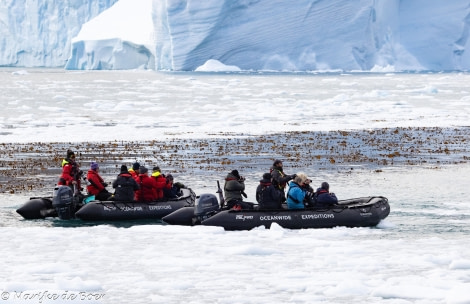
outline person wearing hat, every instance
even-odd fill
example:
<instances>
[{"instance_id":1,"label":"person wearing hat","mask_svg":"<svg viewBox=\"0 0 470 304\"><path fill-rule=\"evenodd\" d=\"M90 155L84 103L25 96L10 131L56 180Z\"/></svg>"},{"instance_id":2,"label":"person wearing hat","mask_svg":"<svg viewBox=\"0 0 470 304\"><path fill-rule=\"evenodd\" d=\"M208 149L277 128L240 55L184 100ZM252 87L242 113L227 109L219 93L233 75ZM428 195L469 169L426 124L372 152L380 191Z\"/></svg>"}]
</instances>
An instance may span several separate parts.
<instances>
[{"instance_id":1,"label":"person wearing hat","mask_svg":"<svg viewBox=\"0 0 470 304\"><path fill-rule=\"evenodd\" d=\"M95 199L103 201L107 200L111 197L111 193L105 188L107 185L102 178L99 173L99 164L95 162L91 162L90 167L87 173L87 177L86 178L88 182L87 185L87 191L89 195L94 195Z\"/></svg>"},{"instance_id":2,"label":"person wearing hat","mask_svg":"<svg viewBox=\"0 0 470 304\"><path fill-rule=\"evenodd\" d=\"M157 197L157 184L155 178L148 176L148 170L145 166L140 166L137 181L139 188L135 193L135 201L148 202L156 201Z\"/></svg>"},{"instance_id":3,"label":"person wearing hat","mask_svg":"<svg viewBox=\"0 0 470 304\"><path fill-rule=\"evenodd\" d=\"M133 163L131 170L130 168L129 171L129 172L133 178L137 181L138 179L140 164L137 162Z\"/></svg>"},{"instance_id":4,"label":"person wearing hat","mask_svg":"<svg viewBox=\"0 0 470 304\"><path fill-rule=\"evenodd\" d=\"M289 184L289 189L287 192L287 203L288 209L305 209L304 201L306 194L305 184L309 182L309 179L305 173L300 172L296 174L293 180Z\"/></svg>"},{"instance_id":5,"label":"person wearing hat","mask_svg":"<svg viewBox=\"0 0 470 304\"><path fill-rule=\"evenodd\" d=\"M126 165L122 165L120 170L120 174L117 176L116 180L113 181L112 186L115 190L113 200L118 201L134 201L135 191L139 190L139 185L129 172Z\"/></svg>"},{"instance_id":6,"label":"person wearing hat","mask_svg":"<svg viewBox=\"0 0 470 304\"><path fill-rule=\"evenodd\" d=\"M164 189L166 186L166 181L167 181L165 177L161 172L160 168L158 166L154 166L152 170L152 174L151 176L155 179L156 183L156 199L159 200L163 199L164 197Z\"/></svg>"},{"instance_id":7,"label":"person wearing hat","mask_svg":"<svg viewBox=\"0 0 470 304\"><path fill-rule=\"evenodd\" d=\"M284 173L283 168L283 164L281 160L277 159L273 162L273 166L270 168L270 172L272 176L272 180L274 185L278 187L281 190L282 196L281 198L282 202L286 202L285 191L287 183L293 179L294 179L295 175L296 174L290 175L288 175Z\"/></svg>"},{"instance_id":8,"label":"person wearing hat","mask_svg":"<svg viewBox=\"0 0 470 304\"><path fill-rule=\"evenodd\" d=\"M185 187L184 186L184 185L180 183L174 183L174 179L172 175L171 174L167 174L165 180L166 178L166 183L164 188L163 191L164 196L164 200L167 200L177 198L182 195L180 189Z\"/></svg>"},{"instance_id":9,"label":"person wearing hat","mask_svg":"<svg viewBox=\"0 0 470 304\"><path fill-rule=\"evenodd\" d=\"M244 192L245 188L245 183L244 185L245 178L239 175L238 170L233 170L229 173L228 173L225 179L224 189L225 201L229 210L233 208L238 209L251 209L253 208L252 204L247 203L243 202L243 197L241 196L247 197L246 193Z\"/></svg>"},{"instance_id":10,"label":"person wearing hat","mask_svg":"<svg viewBox=\"0 0 470 304\"><path fill-rule=\"evenodd\" d=\"M273 185L271 181L272 177L270 173L265 173L258 186L256 190L256 199L258 203L258 208L262 210L271 209L282 209L281 199L282 195L281 190Z\"/></svg>"},{"instance_id":11,"label":"person wearing hat","mask_svg":"<svg viewBox=\"0 0 470 304\"><path fill-rule=\"evenodd\" d=\"M65 185L69 186L73 188L75 186L77 192L80 192L82 190L81 187L80 178L83 173L79 168L79 165L75 162L76 157L74 152L70 148L67 152L66 157L63 159L61 164L62 168L62 173L58 181L58 185Z\"/></svg>"},{"instance_id":12,"label":"person wearing hat","mask_svg":"<svg viewBox=\"0 0 470 304\"><path fill-rule=\"evenodd\" d=\"M328 207L330 206L338 203L338 199L334 193L330 193L329 190L329 185L327 182L323 182L320 188L318 188L315 194L316 200L316 207Z\"/></svg>"},{"instance_id":13,"label":"person wearing hat","mask_svg":"<svg viewBox=\"0 0 470 304\"><path fill-rule=\"evenodd\" d=\"M304 203L306 207L310 208L315 207L316 201L315 196L315 192L311 185L312 180L311 179L307 179L304 183L304 185L303 187L306 192L306 195L304 199Z\"/></svg>"}]
</instances>

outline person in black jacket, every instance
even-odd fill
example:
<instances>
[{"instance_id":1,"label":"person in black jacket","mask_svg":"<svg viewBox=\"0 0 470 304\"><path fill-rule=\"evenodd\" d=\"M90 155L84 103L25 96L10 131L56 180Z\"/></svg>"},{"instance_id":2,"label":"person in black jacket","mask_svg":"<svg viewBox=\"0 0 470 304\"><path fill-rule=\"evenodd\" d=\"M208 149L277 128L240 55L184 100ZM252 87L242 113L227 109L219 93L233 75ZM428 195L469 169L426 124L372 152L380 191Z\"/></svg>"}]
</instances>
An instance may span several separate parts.
<instances>
[{"instance_id":1,"label":"person in black jacket","mask_svg":"<svg viewBox=\"0 0 470 304\"><path fill-rule=\"evenodd\" d=\"M245 183L244 185L245 178L241 176L237 170L233 170L228 173L225 179L224 190L225 199L226 205L228 209L238 209L236 210L245 209L253 209L253 203L243 202L243 197L247 198L247 194L244 192L245 188Z\"/></svg>"},{"instance_id":2,"label":"person in black jacket","mask_svg":"<svg viewBox=\"0 0 470 304\"><path fill-rule=\"evenodd\" d=\"M139 186L136 181L129 172L126 165L122 165L120 172L116 180L114 180L112 185L115 190L113 199L116 201L134 201L134 191L138 190Z\"/></svg>"},{"instance_id":3,"label":"person in black jacket","mask_svg":"<svg viewBox=\"0 0 470 304\"><path fill-rule=\"evenodd\" d=\"M305 189L306 193L304 200L304 203L307 208L312 208L314 207L316 202L315 193L314 189L310 185L312 181L311 179L307 179L305 182L303 187L301 188Z\"/></svg>"},{"instance_id":4,"label":"person in black jacket","mask_svg":"<svg viewBox=\"0 0 470 304\"><path fill-rule=\"evenodd\" d=\"M315 194L316 200L316 206L321 207L327 207L338 203L338 200L335 194L329 192L329 185L327 182L323 182L320 188L318 188Z\"/></svg>"},{"instance_id":5,"label":"person in black jacket","mask_svg":"<svg viewBox=\"0 0 470 304\"><path fill-rule=\"evenodd\" d=\"M172 175L170 174L165 175L166 180L166 184L164 188L163 187L164 200L174 199L179 197L182 195L181 190L181 188L185 188L184 184L180 183L181 182L174 183L174 179Z\"/></svg>"},{"instance_id":6,"label":"person in black jacket","mask_svg":"<svg viewBox=\"0 0 470 304\"><path fill-rule=\"evenodd\" d=\"M265 173L256 190L256 199L258 203L258 207L260 210L273 209L282 209L281 199L282 195L281 190L273 185L271 181L272 177L270 173Z\"/></svg>"},{"instance_id":7,"label":"person in black jacket","mask_svg":"<svg viewBox=\"0 0 470 304\"><path fill-rule=\"evenodd\" d=\"M270 170L270 172L272 176L272 182L274 186L281 190L282 195L281 198L281 202L285 202L286 200L285 191L287 183L295 177L295 174L291 175L288 175L284 173L283 168L283 164L281 160L278 159L274 161L273 165Z\"/></svg>"}]
</instances>

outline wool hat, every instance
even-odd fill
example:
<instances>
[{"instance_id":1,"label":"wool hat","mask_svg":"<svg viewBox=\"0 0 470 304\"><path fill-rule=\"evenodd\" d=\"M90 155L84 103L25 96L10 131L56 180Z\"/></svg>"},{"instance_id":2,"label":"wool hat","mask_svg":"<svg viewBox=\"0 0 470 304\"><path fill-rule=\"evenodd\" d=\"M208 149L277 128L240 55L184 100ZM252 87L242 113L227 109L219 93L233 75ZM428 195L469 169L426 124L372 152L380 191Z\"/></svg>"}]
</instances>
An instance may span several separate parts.
<instances>
[{"instance_id":1,"label":"wool hat","mask_svg":"<svg viewBox=\"0 0 470 304\"><path fill-rule=\"evenodd\" d=\"M132 165L132 169L135 171L139 169L140 168L140 164L137 162L136 162Z\"/></svg>"},{"instance_id":2,"label":"wool hat","mask_svg":"<svg viewBox=\"0 0 470 304\"><path fill-rule=\"evenodd\" d=\"M276 159L273 164L273 166L276 166L282 163L282 161L278 159Z\"/></svg>"},{"instance_id":3,"label":"wool hat","mask_svg":"<svg viewBox=\"0 0 470 304\"><path fill-rule=\"evenodd\" d=\"M126 165L122 165L120 171L120 173L128 173L128 169Z\"/></svg>"},{"instance_id":4,"label":"wool hat","mask_svg":"<svg viewBox=\"0 0 470 304\"><path fill-rule=\"evenodd\" d=\"M326 182L322 182L321 187L322 189L329 190L329 184Z\"/></svg>"},{"instance_id":5,"label":"wool hat","mask_svg":"<svg viewBox=\"0 0 470 304\"><path fill-rule=\"evenodd\" d=\"M91 162L90 168L92 169L90 170L95 170L99 168L99 167L98 163L94 162Z\"/></svg>"},{"instance_id":6,"label":"wool hat","mask_svg":"<svg viewBox=\"0 0 470 304\"><path fill-rule=\"evenodd\" d=\"M155 172L156 171L161 172L160 168L157 166L155 166L155 168L154 166L152 170Z\"/></svg>"},{"instance_id":7,"label":"wool hat","mask_svg":"<svg viewBox=\"0 0 470 304\"><path fill-rule=\"evenodd\" d=\"M70 157L75 155L75 153L71 150L67 150L67 156L65 157L70 158L72 158Z\"/></svg>"},{"instance_id":8,"label":"wool hat","mask_svg":"<svg viewBox=\"0 0 470 304\"><path fill-rule=\"evenodd\" d=\"M148 169L146 167L142 166L140 166L139 169L140 174L144 174L148 172Z\"/></svg>"},{"instance_id":9,"label":"wool hat","mask_svg":"<svg viewBox=\"0 0 470 304\"><path fill-rule=\"evenodd\" d=\"M264 173L263 175L263 179L267 180L271 180L272 176L270 173Z\"/></svg>"}]
</instances>

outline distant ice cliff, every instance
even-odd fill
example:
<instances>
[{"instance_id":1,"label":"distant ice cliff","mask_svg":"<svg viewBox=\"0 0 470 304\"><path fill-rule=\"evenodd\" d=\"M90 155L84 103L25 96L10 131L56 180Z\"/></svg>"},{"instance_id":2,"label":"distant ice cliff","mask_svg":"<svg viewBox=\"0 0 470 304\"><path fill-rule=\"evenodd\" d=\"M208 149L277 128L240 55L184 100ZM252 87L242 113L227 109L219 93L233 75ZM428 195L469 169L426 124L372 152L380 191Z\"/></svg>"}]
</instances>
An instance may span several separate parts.
<instances>
[{"instance_id":1,"label":"distant ice cliff","mask_svg":"<svg viewBox=\"0 0 470 304\"><path fill-rule=\"evenodd\" d=\"M470 68L469 40L470 24L470 5L468 0L358 0L299 0L295 1L267 0L124 0L115 1L90 0L83 4L79 1L13 0L0 0L9 13L0 13L0 22L6 24L0 30L0 65L21 66L64 66L68 69L130 69L139 68L160 70L193 71L210 61L245 70L304 71L343 71L466 70Z\"/></svg>"},{"instance_id":2,"label":"distant ice cliff","mask_svg":"<svg viewBox=\"0 0 470 304\"><path fill-rule=\"evenodd\" d=\"M71 55L71 40L80 30L83 24L113 5L118 0L87 0L83 1L75 0L0 0L0 66L35 67L63 67Z\"/></svg>"}]
</instances>

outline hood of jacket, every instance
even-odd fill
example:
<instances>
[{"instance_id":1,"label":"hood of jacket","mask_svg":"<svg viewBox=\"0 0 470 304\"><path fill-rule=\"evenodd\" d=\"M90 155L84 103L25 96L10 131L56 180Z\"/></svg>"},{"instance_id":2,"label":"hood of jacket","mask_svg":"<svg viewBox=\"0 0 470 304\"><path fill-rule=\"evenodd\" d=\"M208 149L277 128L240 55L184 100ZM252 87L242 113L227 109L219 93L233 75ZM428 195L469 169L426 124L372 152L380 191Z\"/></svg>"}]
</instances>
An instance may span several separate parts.
<instances>
[{"instance_id":1,"label":"hood of jacket","mask_svg":"<svg viewBox=\"0 0 470 304\"><path fill-rule=\"evenodd\" d=\"M230 173L228 173L225 179L227 181L234 180L238 180L238 179L234 174Z\"/></svg>"}]
</instances>

